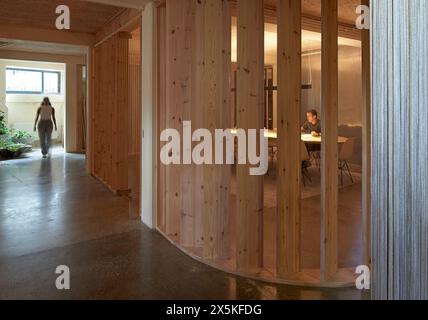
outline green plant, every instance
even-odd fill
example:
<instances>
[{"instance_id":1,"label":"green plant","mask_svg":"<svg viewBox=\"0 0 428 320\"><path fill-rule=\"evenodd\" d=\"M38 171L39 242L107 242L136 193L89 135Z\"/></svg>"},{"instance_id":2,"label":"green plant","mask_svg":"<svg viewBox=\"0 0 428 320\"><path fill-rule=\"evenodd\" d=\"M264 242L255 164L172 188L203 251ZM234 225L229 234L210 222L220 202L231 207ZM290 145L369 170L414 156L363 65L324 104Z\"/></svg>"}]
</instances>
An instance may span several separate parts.
<instances>
[{"instance_id":1,"label":"green plant","mask_svg":"<svg viewBox=\"0 0 428 320\"><path fill-rule=\"evenodd\" d=\"M8 129L6 122L6 120L5 113L2 111L0 111L0 135L2 135L7 134L9 130Z\"/></svg>"},{"instance_id":2,"label":"green plant","mask_svg":"<svg viewBox=\"0 0 428 320\"><path fill-rule=\"evenodd\" d=\"M8 148L7 147L10 143L5 140L1 139L0 140L0 150L4 149Z\"/></svg>"},{"instance_id":3,"label":"green plant","mask_svg":"<svg viewBox=\"0 0 428 320\"><path fill-rule=\"evenodd\" d=\"M23 144L17 143L19 144L12 143L8 145L7 145L5 149L6 150L12 152L16 152L23 148L27 147Z\"/></svg>"},{"instance_id":4,"label":"green plant","mask_svg":"<svg viewBox=\"0 0 428 320\"><path fill-rule=\"evenodd\" d=\"M11 140L15 143L28 143L29 140L32 139L32 135L26 131L17 129L11 129L9 132L11 136Z\"/></svg>"},{"instance_id":5,"label":"green plant","mask_svg":"<svg viewBox=\"0 0 428 320\"><path fill-rule=\"evenodd\" d=\"M0 158L4 158L6 159L19 157L22 153L31 152L31 143L32 135L26 131L9 129L6 124L5 116L4 112L0 111Z\"/></svg>"}]
</instances>

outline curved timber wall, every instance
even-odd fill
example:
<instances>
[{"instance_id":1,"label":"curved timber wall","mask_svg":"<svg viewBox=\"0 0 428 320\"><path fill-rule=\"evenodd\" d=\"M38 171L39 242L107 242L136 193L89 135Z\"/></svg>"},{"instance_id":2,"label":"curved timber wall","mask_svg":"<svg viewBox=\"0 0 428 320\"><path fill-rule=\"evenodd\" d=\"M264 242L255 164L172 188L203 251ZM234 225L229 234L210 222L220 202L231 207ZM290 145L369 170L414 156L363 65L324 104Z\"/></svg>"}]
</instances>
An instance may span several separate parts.
<instances>
[{"instance_id":1,"label":"curved timber wall","mask_svg":"<svg viewBox=\"0 0 428 320\"><path fill-rule=\"evenodd\" d=\"M227 272L267 281L298 285L334 287L354 285L356 265L369 264L368 237L368 199L364 199L362 236L364 247L354 266L341 267L339 262L337 141L338 91L337 37L339 31L337 17L337 0L322 0L322 24L323 44L322 53L323 75L322 101L323 117L323 153L321 193L321 212L319 234L318 266L307 268L303 262L302 242L300 128L301 62L301 40L302 18L300 1L279 0L277 9L278 37L278 106L278 138L279 144L276 188L277 204L270 222L263 203L264 181L263 176L250 176L248 165L163 165L158 157L157 229L176 246L197 260ZM183 135L183 121L192 121L192 129L205 128L211 130L232 128L231 94L231 15L236 14L238 19L237 32L238 47L237 60L237 126L243 129L262 129L264 125L264 30L265 8L260 0L231 1L215 0L168 0L156 7L157 41L157 80L158 136L166 128L176 129ZM363 38L363 105L366 130L365 150L369 151L369 46L369 33L363 32ZM369 164L367 152L364 157L363 185L368 185ZM369 188L363 187L363 194L370 195ZM273 246L267 245L267 239L272 239Z\"/></svg>"}]
</instances>

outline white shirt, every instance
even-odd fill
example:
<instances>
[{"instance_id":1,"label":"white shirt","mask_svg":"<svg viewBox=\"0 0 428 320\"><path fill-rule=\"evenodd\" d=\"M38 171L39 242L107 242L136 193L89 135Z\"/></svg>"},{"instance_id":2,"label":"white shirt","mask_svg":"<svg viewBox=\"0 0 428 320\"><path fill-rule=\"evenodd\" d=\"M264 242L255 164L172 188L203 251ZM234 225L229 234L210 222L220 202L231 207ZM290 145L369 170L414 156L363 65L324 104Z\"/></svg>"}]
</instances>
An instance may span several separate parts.
<instances>
[{"instance_id":1,"label":"white shirt","mask_svg":"<svg viewBox=\"0 0 428 320\"><path fill-rule=\"evenodd\" d=\"M52 110L53 108L49 105L42 105L40 108L40 119L43 120L51 120L52 114Z\"/></svg>"}]
</instances>

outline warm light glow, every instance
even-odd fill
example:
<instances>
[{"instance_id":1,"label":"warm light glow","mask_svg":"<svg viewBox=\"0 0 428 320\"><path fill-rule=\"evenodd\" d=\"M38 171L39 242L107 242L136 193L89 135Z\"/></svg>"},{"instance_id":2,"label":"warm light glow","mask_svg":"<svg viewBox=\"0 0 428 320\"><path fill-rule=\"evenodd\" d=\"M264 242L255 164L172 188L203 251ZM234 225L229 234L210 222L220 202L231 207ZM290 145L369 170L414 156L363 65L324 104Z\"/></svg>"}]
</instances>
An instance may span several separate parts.
<instances>
[{"instance_id":1,"label":"warm light glow","mask_svg":"<svg viewBox=\"0 0 428 320\"><path fill-rule=\"evenodd\" d=\"M275 57L277 53L277 25L273 24L266 23L264 35L265 39L265 60L268 61ZM303 54L306 52L320 50L321 48L321 33L304 30L302 30L302 50ZM237 62L237 21L236 17L232 17L232 52L231 54L232 58L232 62ZM338 42L339 46L361 47L361 41L343 37L339 37Z\"/></svg>"}]
</instances>

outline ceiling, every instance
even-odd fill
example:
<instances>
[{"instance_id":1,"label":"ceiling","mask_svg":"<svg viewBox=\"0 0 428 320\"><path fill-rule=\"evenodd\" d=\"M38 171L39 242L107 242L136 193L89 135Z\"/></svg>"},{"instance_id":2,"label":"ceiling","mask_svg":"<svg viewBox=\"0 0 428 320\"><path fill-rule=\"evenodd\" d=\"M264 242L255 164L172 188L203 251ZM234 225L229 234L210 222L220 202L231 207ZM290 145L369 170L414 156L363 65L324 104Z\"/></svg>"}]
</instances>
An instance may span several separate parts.
<instances>
[{"instance_id":1,"label":"ceiling","mask_svg":"<svg viewBox=\"0 0 428 320\"><path fill-rule=\"evenodd\" d=\"M55 12L57 6L62 5L67 5L70 9L71 27L71 31L90 33L94 34L115 17L125 10L124 8L79 0L0 0L0 24L9 24L22 25L50 29L55 29L55 23L58 16Z\"/></svg>"},{"instance_id":2,"label":"ceiling","mask_svg":"<svg viewBox=\"0 0 428 320\"><path fill-rule=\"evenodd\" d=\"M276 59L277 49L277 25L269 23L265 23L264 28L264 43L265 59L270 61L272 59ZM321 48L321 33L304 30L302 30L302 52L305 53L313 51L319 51ZM236 61L237 49L237 21L236 17L232 17L232 61ZM343 37L339 37L338 42L339 46L355 47L360 48L361 46L361 41Z\"/></svg>"},{"instance_id":3,"label":"ceiling","mask_svg":"<svg viewBox=\"0 0 428 320\"><path fill-rule=\"evenodd\" d=\"M71 15L71 31L82 32L94 34L126 9L117 5L130 2L139 4L142 0L91 0L87 1L79 0L0 0L0 23L20 25L51 29L55 29L55 23L57 16L55 12L56 6L64 4L69 6ZM43 52L74 55L83 54L84 49L81 47L41 43L25 41L12 41L0 39L0 50L9 50ZM362 0L338 0L338 13L340 23L354 24L357 16L355 10ZM276 24L265 24L265 46L267 55L274 55L276 51ZM321 12L321 0L302 0L302 12L304 16L319 19ZM307 31L303 31L302 38L302 51L309 51L320 47L320 34ZM277 0L264 0L266 8L275 14ZM111 3L116 5L109 5L97 2ZM345 45L358 45L357 42ZM346 41L344 38L338 41Z\"/></svg>"},{"instance_id":4,"label":"ceiling","mask_svg":"<svg viewBox=\"0 0 428 320\"><path fill-rule=\"evenodd\" d=\"M339 21L343 23L356 25L355 22L357 18L356 9L361 3L361 0L338 0L338 15ZM304 15L319 17L321 16L321 0L302 0L302 11ZM274 0L266 0L272 2L277 2Z\"/></svg>"},{"instance_id":5,"label":"ceiling","mask_svg":"<svg viewBox=\"0 0 428 320\"><path fill-rule=\"evenodd\" d=\"M23 25L42 28L55 29L55 23L57 16L55 10L58 5L65 5L69 6L71 15L71 30L76 31L90 33L95 33L115 17L126 9L117 5L122 3L126 6L131 0L124 1L102 0L92 0L88 1L80 0L0 0L0 23ZM341 23L354 24L357 18L356 9L362 0L338 0L338 10L339 20ZM321 14L321 0L302 0L302 14L309 17L319 18ZM266 8L275 11L277 6L277 0L264 0ZM116 5L108 5L97 2L115 3ZM139 3L143 0L132 0L132 3ZM236 0L231 1L236 2Z\"/></svg>"},{"instance_id":6,"label":"ceiling","mask_svg":"<svg viewBox=\"0 0 428 320\"><path fill-rule=\"evenodd\" d=\"M15 51L19 51L40 53L44 53L66 55L86 55L86 48L82 46L71 45L61 44L56 44L41 42L28 41L18 40L0 39L0 50Z\"/></svg>"},{"instance_id":7,"label":"ceiling","mask_svg":"<svg viewBox=\"0 0 428 320\"><path fill-rule=\"evenodd\" d=\"M354 25L358 14L355 13L357 6L361 5L361 0L338 0L338 18L340 23L345 24L350 24ZM302 14L307 17L311 17L319 19L321 15L321 0L302 0ZM264 0L265 8L272 12L276 11L278 0ZM230 0L236 3L237 0Z\"/></svg>"}]
</instances>

